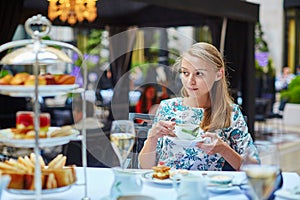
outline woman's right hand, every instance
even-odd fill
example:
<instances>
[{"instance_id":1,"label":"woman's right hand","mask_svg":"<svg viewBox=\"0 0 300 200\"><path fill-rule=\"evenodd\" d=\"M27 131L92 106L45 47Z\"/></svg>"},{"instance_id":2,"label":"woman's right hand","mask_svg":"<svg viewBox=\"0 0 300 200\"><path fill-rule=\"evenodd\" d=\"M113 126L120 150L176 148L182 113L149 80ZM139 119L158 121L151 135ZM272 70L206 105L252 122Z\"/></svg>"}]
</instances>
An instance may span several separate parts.
<instances>
[{"instance_id":1,"label":"woman's right hand","mask_svg":"<svg viewBox=\"0 0 300 200\"><path fill-rule=\"evenodd\" d=\"M165 136L175 137L174 130L176 122L170 121L160 121L156 123L152 126L152 127L148 135L148 140L149 138L153 139L157 139L162 137Z\"/></svg>"},{"instance_id":2,"label":"woman's right hand","mask_svg":"<svg viewBox=\"0 0 300 200\"><path fill-rule=\"evenodd\" d=\"M158 139L164 136L169 136L174 137L175 135L173 131L176 123L171 121L160 121L154 124L153 124L151 129L149 130L147 139L139 155L139 159L140 167L143 169L151 169L151 167L156 165L156 148Z\"/></svg>"}]
</instances>

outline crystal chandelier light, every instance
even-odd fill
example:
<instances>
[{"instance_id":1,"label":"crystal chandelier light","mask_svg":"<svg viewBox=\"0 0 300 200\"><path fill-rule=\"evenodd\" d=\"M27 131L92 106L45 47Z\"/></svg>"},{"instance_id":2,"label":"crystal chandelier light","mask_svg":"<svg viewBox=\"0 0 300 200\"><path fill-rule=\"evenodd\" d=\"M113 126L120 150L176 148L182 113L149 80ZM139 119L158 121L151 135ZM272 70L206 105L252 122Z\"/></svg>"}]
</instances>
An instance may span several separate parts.
<instances>
[{"instance_id":1,"label":"crystal chandelier light","mask_svg":"<svg viewBox=\"0 0 300 200\"><path fill-rule=\"evenodd\" d=\"M86 19L90 22L94 21L97 16L96 0L47 0L49 1L48 14L49 19L53 21L55 18L59 17L60 20L64 22L67 21L68 23L72 25L76 23L77 21L81 22L85 19Z\"/></svg>"}]
</instances>

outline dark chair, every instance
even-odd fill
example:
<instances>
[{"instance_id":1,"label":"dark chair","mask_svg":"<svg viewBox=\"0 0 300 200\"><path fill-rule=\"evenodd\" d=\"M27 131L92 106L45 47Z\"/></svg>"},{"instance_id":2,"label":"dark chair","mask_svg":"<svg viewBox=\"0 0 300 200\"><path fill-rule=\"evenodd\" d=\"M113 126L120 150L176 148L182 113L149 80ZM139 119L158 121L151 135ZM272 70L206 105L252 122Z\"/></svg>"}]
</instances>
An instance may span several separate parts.
<instances>
[{"instance_id":1,"label":"dark chair","mask_svg":"<svg viewBox=\"0 0 300 200\"><path fill-rule=\"evenodd\" d=\"M87 144L87 167L103 167L105 168L110 167L114 167L119 166L119 161L117 156L113 150L108 137L103 131L102 129L87 129L87 136L86 140ZM63 154L67 156L66 165L70 165L74 164L77 166L82 166L82 141L71 141L63 146Z\"/></svg>"},{"instance_id":2,"label":"dark chair","mask_svg":"<svg viewBox=\"0 0 300 200\"><path fill-rule=\"evenodd\" d=\"M257 121L257 132L260 134L265 134L266 132L266 126L265 128L267 117L268 119L268 110L269 102L265 99L256 99L255 104L255 114L254 118L256 123Z\"/></svg>"},{"instance_id":3,"label":"dark chair","mask_svg":"<svg viewBox=\"0 0 300 200\"><path fill-rule=\"evenodd\" d=\"M272 112L268 114L268 119L276 119L280 121L280 123L276 122L276 128L279 132L280 133L284 133L285 131L285 129L283 121L283 114L285 106L288 101L287 99L282 99L280 102L278 109L278 111L274 113L272 110Z\"/></svg>"},{"instance_id":4,"label":"dark chair","mask_svg":"<svg viewBox=\"0 0 300 200\"><path fill-rule=\"evenodd\" d=\"M129 113L129 114L129 120L133 120L134 121L137 119L143 120L144 122L140 124L141 123L135 123L136 137L135 144L132 151L132 157L131 162L129 167L132 168L138 168L138 155L141 150L143 147L144 143L147 138L148 130L151 128L153 119L154 119L154 115L152 114L131 113Z\"/></svg>"}]
</instances>

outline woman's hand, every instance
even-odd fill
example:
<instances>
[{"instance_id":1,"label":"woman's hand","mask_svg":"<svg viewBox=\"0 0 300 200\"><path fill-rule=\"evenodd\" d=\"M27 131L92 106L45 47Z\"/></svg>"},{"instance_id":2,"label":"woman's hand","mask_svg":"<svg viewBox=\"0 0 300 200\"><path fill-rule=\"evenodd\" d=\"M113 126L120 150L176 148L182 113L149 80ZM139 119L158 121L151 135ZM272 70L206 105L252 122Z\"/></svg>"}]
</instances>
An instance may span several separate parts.
<instances>
[{"instance_id":1,"label":"woman's hand","mask_svg":"<svg viewBox=\"0 0 300 200\"><path fill-rule=\"evenodd\" d=\"M173 131L176 123L171 121L160 121L155 124L154 123L152 127L148 133L148 136L146 142L143 147L139 155L139 159L140 167L144 169L151 169L151 167L156 165L156 150L157 142L158 138L160 138L164 136L170 136L174 137L175 135Z\"/></svg>"},{"instance_id":2,"label":"woman's hand","mask_svg":"<svg viewBox=\"0 0 300 200\"><path fill-rule=\"evenodd\" d=\"M210 143L200 142L197 143L196 146L201 149L206 153L209 155L215 154L218 153L236 170L240 169L240 167L242 163L243 158L236 152L224 141L217 135L219 134L208 132L207 132L201 136L204 138L208 138L212 141Z\"/></svg>"},{"instance_id":3,"label":"woman's hand","mask_svg":"<svg viewBox=\"0 0 300 200\"><path fill-rule=\"evenodd\" d=\"M212 142L207 143L203 141L204 142L198 142L196 145L197 147L201 149L206 153L210 155L222 152L226 144L218 135L218 134L210 132L206 132L206 133L202 135L202 138L204 138L206 142L206 138L210 138L210 141Z\"/></svg>"},{"instance_id":4,"label":"woman's hand","mask_svg":"<svg viewBox=\"0 0 300 200\"><path fill-rule=\"evenodd\" d=\"M156 123L156 124L152 126L151 130L148 135L148 140L149 138L156 139L160 138L164 136L169 136L174 137L176 136L173 131L176 123L171 121L160 121Z\"/></svg>"}]
</instances>

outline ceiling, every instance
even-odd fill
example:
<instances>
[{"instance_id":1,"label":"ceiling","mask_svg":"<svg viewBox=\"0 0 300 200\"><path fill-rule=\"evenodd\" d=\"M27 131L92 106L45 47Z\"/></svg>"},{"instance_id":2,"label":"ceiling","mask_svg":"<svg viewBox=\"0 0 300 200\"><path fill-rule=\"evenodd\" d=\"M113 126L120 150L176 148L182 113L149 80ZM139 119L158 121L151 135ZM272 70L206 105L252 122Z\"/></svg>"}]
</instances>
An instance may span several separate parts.
<instances>
[{"instance_id":1,"label":"ceiling","mask_svg":"<svg viewBox=\"0 0 300 200\"><path fill-rule=\"evenodd\" d=\"M227 0L225 1L215 0L139 0L97 0L97 9L98 15L95 21L91 23L85 21L75 24L74 27L103 28L107 25L116 26L133 26L148 27L152 26L163 27L204 24L206 20L216 19L225 17L240 21L248 21L252 22L258 20L259 12L258 5L244 1L236 0ZM48 0L24 0L21 22L22 24L29 18L36 14L40 14L47 16ZM52 21L54 25L70 25L57 20Z\"/></svg>"}]
</instances>

